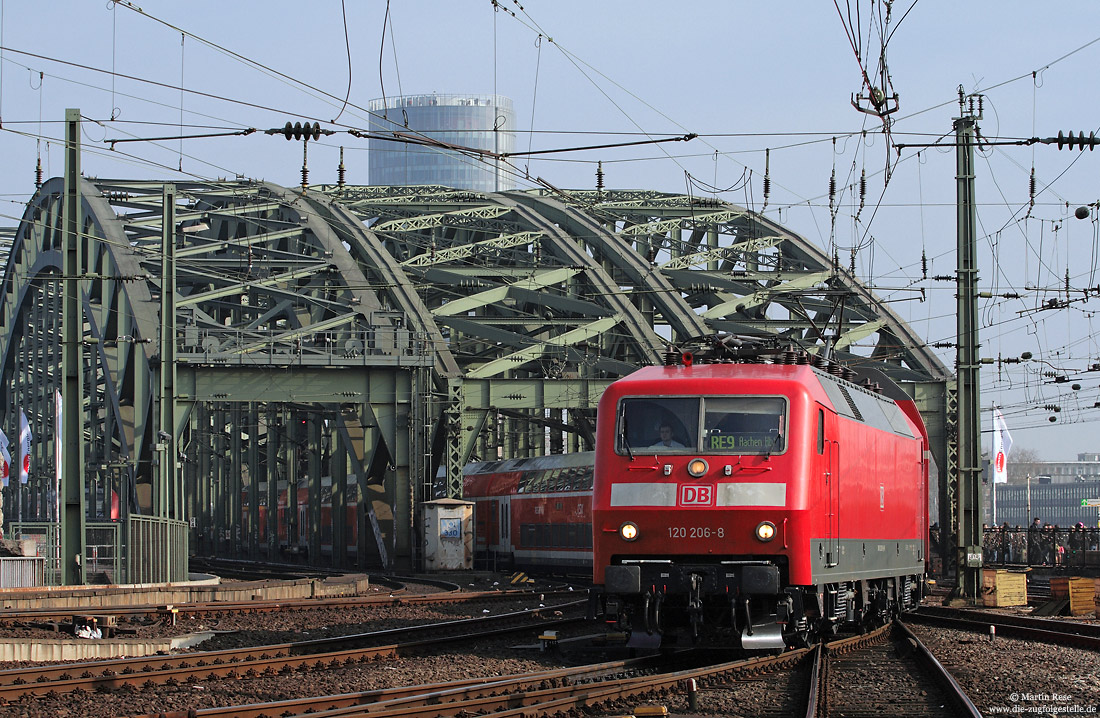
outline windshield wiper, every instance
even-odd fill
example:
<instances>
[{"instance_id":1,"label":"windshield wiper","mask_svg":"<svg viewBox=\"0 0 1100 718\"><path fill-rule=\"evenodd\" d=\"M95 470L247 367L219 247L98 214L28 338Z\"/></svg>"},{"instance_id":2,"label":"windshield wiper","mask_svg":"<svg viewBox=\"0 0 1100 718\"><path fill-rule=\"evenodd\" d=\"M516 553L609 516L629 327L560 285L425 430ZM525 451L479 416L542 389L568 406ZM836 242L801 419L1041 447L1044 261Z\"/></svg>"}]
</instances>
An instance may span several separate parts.
<instances>
[{"instance_id":1,"label":"windshield wiper","mask_svg":"<svg viewBox=\"0 0 1100 718\"><path fill-rule=\"evenodd\" d=\"M628 438L627 425L626 417L624 415L622 423L622 429L621 436L622 444L627 453L630 460L634 462L634 456L631 449Z\"/></svg>"},{"instance_id":2,"label":"windshield wiper","mask_svg":"<svg viewBox=\"0 0 1100 718\"><path fill-rule=\"evenodd\" d=\"M777 451L782 451L781 447L781 443L783 439L783 435L781 433L777 433L775 441L769 444L766 449L765 457L769 460L772 453L774 446Z\"/></svg>"}]
</instances>

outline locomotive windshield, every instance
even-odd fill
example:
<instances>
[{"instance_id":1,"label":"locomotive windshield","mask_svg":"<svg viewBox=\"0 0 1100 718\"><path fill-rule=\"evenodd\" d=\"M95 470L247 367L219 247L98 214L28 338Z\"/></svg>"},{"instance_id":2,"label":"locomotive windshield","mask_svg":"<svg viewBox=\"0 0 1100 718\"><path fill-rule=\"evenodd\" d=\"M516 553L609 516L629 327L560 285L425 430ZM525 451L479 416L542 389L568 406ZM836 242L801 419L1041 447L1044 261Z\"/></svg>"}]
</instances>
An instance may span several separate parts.
<instances>
[{"instance_id":1,"label":"locomotive windshield","mask_svg":"<svg viewBox=\"0 0 1100 718\"><path fill-rule=\"evenodd\" d=\"M708 453L763 454L782 453L785 445L785 401L778 397L704 397L704 421L703 450Z\"/></svg>"},{"instance_id":2,"label":"locomotive windshield","mask_svg":"<svg viewBox=\"0 0 1100 718\"><path fill-rule=\"evenodd\" d=\"M617 449L619 454L649 453L764 454L782 453L785 449L786 403L782 397L723 396L717 397L627 397L620 402L618 414Z\"/></svg>"},{"instance_id":3,"label":"locomotive windshield","mask_svg":"<svg viewBox=\"0 0 1100 718\"><path fill-rule=\"evenodd\" d=\"M647 397L643 398L624 398L619 407L618 451L623 454L636 452L657 453L698 452L699 397Z\"/></svg>"}]
</instances>

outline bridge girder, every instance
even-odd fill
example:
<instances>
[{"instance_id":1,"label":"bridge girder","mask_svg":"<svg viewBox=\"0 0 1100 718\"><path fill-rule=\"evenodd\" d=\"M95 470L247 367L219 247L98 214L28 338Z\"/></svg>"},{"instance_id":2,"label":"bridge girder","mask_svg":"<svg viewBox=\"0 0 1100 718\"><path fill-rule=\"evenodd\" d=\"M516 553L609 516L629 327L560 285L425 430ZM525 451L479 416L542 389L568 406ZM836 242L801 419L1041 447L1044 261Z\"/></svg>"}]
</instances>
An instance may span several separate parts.
<instances>
[{"instance_id":1,"label":"bridge girder","mask_svg":"<svg viewBox=\"0 0 1100 718\"><path fill-rule=\"evenodd\" d=\"M843 359L876 367L903 381L946 382L949 372L917 336L872 293L806 240L742 206L648 191L474 193L439 187L314 187L303 193L263 182L177 182L176 237L177 406L183 472L199 544L218 552L275 551L284 538L267 529L247 546L227 528L241 511L258 534L259 508L305 495L306 521L320 521L323 490L350 507L362 498L357 563L391 566L414 562L414 505L425 498L461 495L461 467L472 458L506 457L590 448L596 403L604 386L641 365L658 363L667 345L716 331L777 338L820 352L828 336ZM132 511L140 512L157 442L155 382L158 362L162 182L82 181L88 263L84 285L85 335L87 341L89 481L124 487ZM6 427L22 406L48 434L47 389L55 385L59 180L50 180L35 194L15 235L0 310L2 351L0 409ZM52 449L40 441L34 461L50 466ZM285 541L303 528L289 520Z\"/></svg>"}]
</instances>

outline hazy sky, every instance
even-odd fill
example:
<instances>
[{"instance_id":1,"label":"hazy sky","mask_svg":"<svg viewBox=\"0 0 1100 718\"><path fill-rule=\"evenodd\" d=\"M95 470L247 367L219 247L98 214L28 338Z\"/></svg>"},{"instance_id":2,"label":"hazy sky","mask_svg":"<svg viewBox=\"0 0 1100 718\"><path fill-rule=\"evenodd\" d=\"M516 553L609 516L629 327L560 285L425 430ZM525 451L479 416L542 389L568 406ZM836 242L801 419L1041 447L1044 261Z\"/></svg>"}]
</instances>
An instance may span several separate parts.
<instances>
[{"instance_id":1,"label":"hazy sky","mask_svg":"<svg viewBox=\"0 0 1100 718\"><path fill-rule=\"evenodd\" d=\"M103 0L0 0L2 59L0 66L0 222L15 225L32 191L37 156L48 178L64 171L58 139L67 106L85 114L83 168L86 176L171 179L247 176L293 186L299 182L301 144L266 135L119 144L113 153L102 140L270 128L307 118L333 130L371 129L366 103L385 94L499 92L515 102L519 149L561 148L699 133L694 141L564 154L515 162L521 188L538 176L562 188L592 188L597 160L603 160L607 186L710 195L759 210L838 256L881 296L930 343L954 342L954 282L931 278L955 273L955 157L953 147L896 150L884 137L882 120L852 108L851 95L866 92L854 43L875 86L884 31L889 89L900 96L892 127L892 143L950 143L959 90L985 93L982 135L992 141L1098 130L1100 101L1090 88L1100 52L1092 2L1064 2L1049 10L1034 1L895 2L887 26L881 3L790 2L613 2L529 0L523 4L470 0L392 2L380 0L346 0L346 24L351 56L349 105L349 64L341 2L144 0L139 11ZM981 287L996 297L981 302L983 357L1016 357L1030 351L1038 362L984 367L981 406L1002 405L1015 441L1049 459L1073 459L1079 451L1100 451L1100 369L1092 315L1100 305L1096 211L1083 221L1073 211L1100 198L1100 153L1060 151L1049 145L987 147L976 160ZM366 141L341 133L310 144L311 182L333 182L342 145L350 183L367 183ZM764 209L765 149L770 149L771 195ZM831 210L828 184L835 171L838 190ZM945 364L954 365L953 348L940 348ZM867 177L862 211L858 187L861 173ZM1029 184L1035 167L1034 207ZM1068 305L1046 310L1051 299Z\"/></svg>"}]
</instances>

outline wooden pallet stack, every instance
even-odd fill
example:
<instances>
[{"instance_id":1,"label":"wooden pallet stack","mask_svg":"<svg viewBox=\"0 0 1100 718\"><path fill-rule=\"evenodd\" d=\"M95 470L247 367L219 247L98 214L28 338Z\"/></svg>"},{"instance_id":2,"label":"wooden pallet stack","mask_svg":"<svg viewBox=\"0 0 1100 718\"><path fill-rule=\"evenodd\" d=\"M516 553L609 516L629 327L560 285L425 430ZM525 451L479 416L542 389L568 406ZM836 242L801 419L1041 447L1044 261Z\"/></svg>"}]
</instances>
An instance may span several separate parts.
<instances>
[{"instance_id":1,"label":"wooden pallet stack","mask_svg":"<svg viewBox=\"0 0 1100 718\"><path fill-rule=\"evenodd\" d=\"M1017 606L1027 604L1027 590L1026 573L995 569L983 569L982 594L983 605L990 607Z\"/></svg>"},{"instance_id":2,"label":"wooden pallet stack","mask_svg":"<svg viewBox=\"0 0 1100 718\"><path fill-rule=\"evenodd\" d=\"M1051 594L1052 598L1068 598L1070 615L1083 615L1094 612L1096 608L1096 591L1097 579L1089 577L1073 577L1058 576L1050 578Z\"/></svg>"}]
</instances>

